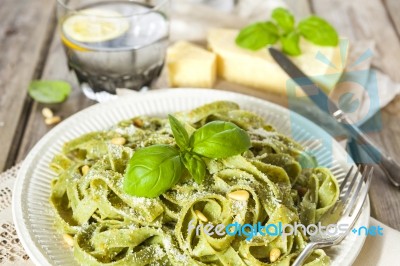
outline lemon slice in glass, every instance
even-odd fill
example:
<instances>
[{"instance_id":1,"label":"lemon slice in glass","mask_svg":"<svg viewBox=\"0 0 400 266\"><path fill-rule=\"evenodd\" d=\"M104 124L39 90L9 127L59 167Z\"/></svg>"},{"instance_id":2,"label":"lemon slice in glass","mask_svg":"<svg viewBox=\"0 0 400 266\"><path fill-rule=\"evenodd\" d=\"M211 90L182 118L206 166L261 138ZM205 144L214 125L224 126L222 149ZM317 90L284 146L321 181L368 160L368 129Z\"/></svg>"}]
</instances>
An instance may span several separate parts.
<instances>
[{"instance_id":1,"label":"lemon slice in glass","mask_svg":"<svg viewBox=\"0 0 400 266\"><path fill-rule=\"evenodd\" d=\"M80 11L76 14L66 18L62 25L63 34L69 39L73 41L89 43L109 41L117 38L126 33L129 28L129 21L121 14L115 11L94 8L92 9L85 9Z\"/></svg>"}]
</instances>

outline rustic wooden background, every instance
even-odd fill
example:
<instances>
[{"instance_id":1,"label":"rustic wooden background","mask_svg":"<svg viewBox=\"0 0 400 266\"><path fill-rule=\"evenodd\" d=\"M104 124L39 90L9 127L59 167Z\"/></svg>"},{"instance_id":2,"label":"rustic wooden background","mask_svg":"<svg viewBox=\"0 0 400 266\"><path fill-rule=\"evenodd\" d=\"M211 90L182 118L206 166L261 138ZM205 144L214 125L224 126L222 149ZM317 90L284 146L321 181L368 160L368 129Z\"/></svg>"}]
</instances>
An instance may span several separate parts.
<instances>
[{"instance_id":1,"label":"rustic wooden background","mask_svg":"<svg viewBox=\"0 0 400 266\"><path fill-rule=\"evenodd\" d=\"M57 107L56 113L64 118L94 103L93 101L86 99L80 91L74 75L69 72L56 28L55 6L56 0L0 0L0 144L2 149L0 155L0 172L12 166L23 159L35 144L51 127L45 125L41 113L42 105L32 101L27 94L27 87L32 79L65 79L75 87L68 101ZM376 46L373 62L374 66L390 76L394 80L400 83L400 0L286 0L300 18L313 12L325 18L333 24L343 36L349 37L350 41L361 40L375 40ZM391 186L379 172L374 179L370 192L372 215L381 221L395 228L400 230L400 191ZM400 96L382 111L383 130L371 136L376 142L395 158L400 159ZM263 98L269 98L261 92L251 90L250 93Z\"/></svg>"}]
</instances>

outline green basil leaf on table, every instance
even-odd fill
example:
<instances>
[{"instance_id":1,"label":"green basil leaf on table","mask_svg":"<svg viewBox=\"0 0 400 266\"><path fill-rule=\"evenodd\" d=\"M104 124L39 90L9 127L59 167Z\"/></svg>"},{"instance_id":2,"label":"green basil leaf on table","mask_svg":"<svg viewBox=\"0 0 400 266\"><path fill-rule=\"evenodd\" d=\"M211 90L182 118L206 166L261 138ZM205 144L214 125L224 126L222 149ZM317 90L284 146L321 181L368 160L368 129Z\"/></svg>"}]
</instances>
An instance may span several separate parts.
<instances>
[{"instance_id":1,"label":"green basil leaf on table","mask_svg":"<svg viewBox=\"0 0 400 266\"><path fill-rule=\"evenodd\" d=\"M273 44L277 42L279 38L279 34L277 26L271 22L259 22L250 25L242 29L237 36L235 41L238 46L252 50L258 50L264 47L269 44Z\"/></svg>"},{"instance_id":2,"label":"green basil leaf on table","mask_svg":"<svg viewBox=\"0 0 400 266\"><path fill-rule=\"evenodd\" d=\"M294 29L295 21L294 17L287 9L283 8L277 8L273 10L271 17L275 20L277 24L284 32L285 33L287 33L293 30Z\"/></svg>"},{"instance_id":3,"label":"green basil leaf on table","mask_svg":"<svg viewBox=\"0 0 400 266\"><path fill-rule=\"evenodd\" d=\"M298 25L298 29L300 33L304 38L313 43L318 45L325 46L335 46L339 43L339 38L337 33L335 29L325 20L319 17L315 16L311 16L301 21Z\"/></svg>"},{"instance_id":4,"label":"green basil leaf on table","mask_svg":"<svg viewBox=\"0 0 400 266\"><path fill-rule=\"evenodd\" d=\"M300 35L296 32L293 31L284 36L281 37L282 51L286 54L293 56L296 56L301 54L301 50L299 45L300 41Z\"/></svg>"},{"instance_id":5,"label":"green basil leaf on table","mask_svg":"<svg viewBox=\"0 0 400 266\"><path fill-rule=\"evenodd\" d=\"M168 145L153 145L136 151L130 160L126 172L123 187L124 191L129 194L135 196L153 198L159 196L177 183L182 175L183 169L183 165L181 161L180 154L178 150Z\"/></svg>"},{"instance_id":6,"label":"green basil leaf on table","mask_svg":"<svg viewBox=\"0 0 400 266\"><path fill-rule=\"evenodd\" d=\"M182 160L186 168L187 168L189 172L196 182L196 183L200 184L204 181L206 174L206 166L204 162L198 155L189 153L186 153L182 155Z\"/></svg>"},{"instance_id":7,"label":"green basil leaf on table","mask_svg":"<svg viewBox=\"0 0 400 266\"><path fill-rule=\"evenodd\" d=\"M199 155L210 158L225 158L239 154L249 149L251 145L250 138L246 132L234 124L229 122L217 121L213 121L203 126L193 133L190 139L190 146L193 152Z\"/></svg>"},{"instance_id":8,"label":"green basil leaf on table","mask_svg":"<svg viewBox=\"0 0 400 266\"><path fill-rule=\"evenodd\" d=\"M181 150L185 150L188 147L189 143L189 136L186 130L180 121L173 116L171 115L169 115L169 121L175 140L177 144L180 148Z\"/></svg>"},{"instance_id":9,"label":"green basil leaf on table","mask_svg":"<svg viewBox=\"0 0 400 266\"><path fill-rule=\"evenodd\" d=\"M37 80L31 82L28 91L29 95L37 102L50 104L53 103L59 103L64 101L69 95L71 91L71 85L64 81Z\"/></svg>"}]
</instances>

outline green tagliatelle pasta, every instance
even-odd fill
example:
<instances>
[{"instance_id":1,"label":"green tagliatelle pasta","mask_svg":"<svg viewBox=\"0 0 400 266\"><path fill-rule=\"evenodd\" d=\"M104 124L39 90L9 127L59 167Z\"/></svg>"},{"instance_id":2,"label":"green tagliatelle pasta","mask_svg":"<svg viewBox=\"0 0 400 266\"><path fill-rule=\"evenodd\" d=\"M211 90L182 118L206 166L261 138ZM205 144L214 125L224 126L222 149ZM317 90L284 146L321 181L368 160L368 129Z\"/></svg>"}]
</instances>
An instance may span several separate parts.
<instances>
[{"instance_id":1,"label":"green tagliatelle pasta","mask_svg":"<svg viewBox=\"0 0 400 266\"><path fill-rule=\"evenodd\" d=\"M246 130L251 139L252 147L243 154L223 159L204 159L208 171L204 182L200 186L186 173L176 185L157 198L141 198L128 195L123 190L124 171L129 160L137 149L155 144L176 145L167 119L142 116L121 122L109 130L86 134L65 144L61 153L55 156L50 166L57 174L53 181L50 200L55 212L57 226L63 233L72 236L74 240L73 247L75 259L82 265L257 265L289 265L307 243L307 236L301 232L288 236L256 235L250 241L239 235L208 235L204 231L188 230L191 222L195 227L199 224L255 224L259 222L264 225L281 223L285 224L302 223L306 225L317 223L323 214L336 202L339 192L337 181L327 168L317 167L313 158L305 153L300 145L291 139L277 132L260 117L248 111L240 110L236 103L220 101L205 105L191 111L175 114L190 134L196 129L211 121L218 120L229 121ZM330 260L323 250L315 250L305 263L310 266L329 264ZM228 193L242 189L249 193L250 199L241 201L230 198ZM271 263L269 255L273 248L278 248L281 252L279 259ZM199 219L196 211L203 213L208 222ZM123 143L114 144L115 137L127 140Z\"/></svg>"}]
</instances>

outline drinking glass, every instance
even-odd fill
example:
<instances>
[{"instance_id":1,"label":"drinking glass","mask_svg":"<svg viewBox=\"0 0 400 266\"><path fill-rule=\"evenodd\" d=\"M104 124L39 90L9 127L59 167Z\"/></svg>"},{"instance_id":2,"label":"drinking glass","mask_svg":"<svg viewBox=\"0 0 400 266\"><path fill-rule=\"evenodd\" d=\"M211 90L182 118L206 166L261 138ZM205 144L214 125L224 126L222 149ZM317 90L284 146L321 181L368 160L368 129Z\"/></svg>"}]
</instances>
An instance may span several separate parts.
<instances>
[{"instance_id":1,"label":"drinking glass","mask_svg":"<svg viewBox=\"0 0 400 266\"><path fill-rule=\"evenodd\" d=\"M145 86L151 86L152 82L159 76L163 66L169 33L169 21L170 5L169 0L138 0L132 1L118 0L108 0L104 1L94 0L58 0L57 11L58 23L64 48L68 59L69 67L75 72L81 87L86 96L92 99L98 99L97 94L102 93L115 94L117 88L122 88L138 90Z\"/></svg>"}]
</instances>

